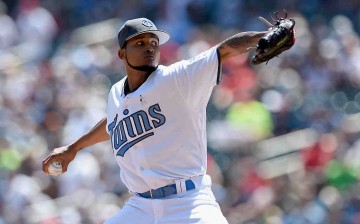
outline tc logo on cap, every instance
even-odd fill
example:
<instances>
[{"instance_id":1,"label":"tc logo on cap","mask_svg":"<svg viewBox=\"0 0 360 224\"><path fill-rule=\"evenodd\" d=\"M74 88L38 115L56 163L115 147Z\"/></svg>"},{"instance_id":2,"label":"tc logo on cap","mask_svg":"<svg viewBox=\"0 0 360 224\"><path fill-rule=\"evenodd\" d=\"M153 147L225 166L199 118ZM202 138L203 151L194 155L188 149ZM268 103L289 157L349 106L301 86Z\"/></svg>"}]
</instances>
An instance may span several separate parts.
<instances>
[{"instance_id":1,"label":"tc logo on cap","mask_svg":"<svg viewBox=\"0 0 360 224\"><path fill-rule=\"evenodd\" d=\"M150 28L151 27L155 26L154 25L151 21L145 19L143 20L142 21L142 25L143 25Z\"/></svg>"}]
</instances>

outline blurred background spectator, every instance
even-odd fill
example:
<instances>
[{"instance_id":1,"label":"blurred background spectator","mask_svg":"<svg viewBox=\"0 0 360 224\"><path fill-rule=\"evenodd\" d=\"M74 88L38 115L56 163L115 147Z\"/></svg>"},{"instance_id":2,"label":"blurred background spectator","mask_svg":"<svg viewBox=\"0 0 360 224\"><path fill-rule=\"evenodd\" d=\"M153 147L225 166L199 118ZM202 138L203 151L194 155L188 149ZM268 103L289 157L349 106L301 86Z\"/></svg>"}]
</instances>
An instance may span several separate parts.
<instances>
[{"instance_id":1,"label":"blurred background spectator","mask_svg":"<svg viewBox=\"0 0 360 224\"><path fill-rule=\"evenodd\" d=\"M105 113L107 96L110 86L125 75L121 62L117 57L116 33L125 20L137 17L147 17L171 34L172 40L161 47L163 64L167 65L181 59L187 59L240 31L268 29L256 17L263 16L269 19L275 10L284 15L282 9L286 9L289 17L295 17L297 40L294 47L268 63L255 66L248 64L252 54L238 56L223 65L223 81L215 88L208 107L208 173L213 177L215 194L230 224L247 223L295 224L310 223L360 223L360 187L359 182L360 160L360 95L358 90L360 83L360 2L356 0L335 0L329 1L313 0L273 1L247 0L184 0L180 1L160 0L149 1L95 0L1 0L0 5L0 224L99 223L118 211L130 195L119 179L119 171L108 143L102 143L81 152L65 174L57 177L46 176L41 169L42 159L55 147L70 143L94 125Z\"/></svg>"}]
</instances>

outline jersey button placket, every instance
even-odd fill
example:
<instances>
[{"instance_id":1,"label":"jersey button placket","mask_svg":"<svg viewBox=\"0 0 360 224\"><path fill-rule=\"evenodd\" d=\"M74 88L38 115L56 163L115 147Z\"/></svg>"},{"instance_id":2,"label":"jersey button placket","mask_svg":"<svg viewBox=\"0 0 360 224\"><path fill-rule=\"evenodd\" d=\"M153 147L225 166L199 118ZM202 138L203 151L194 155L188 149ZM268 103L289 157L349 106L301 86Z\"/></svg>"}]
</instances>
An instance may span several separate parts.
<instances>
[{"instance_id":1,"label":"jersey button placket","mask_svg":"<svg viewBox=\"0 0 360 224\"><path fill-rule=\"evenodd\" d=\"M123 107L122 105L123 109L123 110L128 109L129 103L129 96L125 96L123 102Z\"/></svg>"}]
</instances>

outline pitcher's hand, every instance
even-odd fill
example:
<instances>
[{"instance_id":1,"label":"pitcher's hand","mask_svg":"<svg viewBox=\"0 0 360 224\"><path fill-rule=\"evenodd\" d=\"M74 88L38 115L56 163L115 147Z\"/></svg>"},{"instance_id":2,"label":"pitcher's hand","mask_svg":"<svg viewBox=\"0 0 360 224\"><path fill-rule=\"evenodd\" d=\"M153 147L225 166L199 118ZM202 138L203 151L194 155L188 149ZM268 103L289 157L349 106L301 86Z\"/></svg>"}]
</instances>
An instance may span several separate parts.
<instances>
[{"instance_id":1,"label":"pitcher's hand","mask_svg":"<svg viewBox=\"0 0 360 224\"><path fill-rule=\"evenodd\" d=\"M71 146L62 146L64 147L55 148L43 161L42 167L43 171L49 175L50 174L48 170L49 166L54 162L60 162L62 165L62 173L66 172L69 164L75 157L76 155L76 150L72 150Z\"/></svg>"}]
</instances>

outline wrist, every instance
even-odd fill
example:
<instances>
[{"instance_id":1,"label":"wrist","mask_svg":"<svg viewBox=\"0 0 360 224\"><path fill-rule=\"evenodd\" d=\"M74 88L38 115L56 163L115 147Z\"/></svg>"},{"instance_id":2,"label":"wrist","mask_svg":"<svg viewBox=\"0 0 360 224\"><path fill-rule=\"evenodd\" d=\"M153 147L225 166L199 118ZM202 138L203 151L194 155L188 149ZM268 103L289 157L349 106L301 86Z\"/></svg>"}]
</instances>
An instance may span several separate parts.
<instances>
[{"instance_id":1,"label":"wrist","mask_svg":"<svg viewBox=\"0 0 360 224\"><path fill-rule=\"evenodd\" d=\"M68 151L70 151L70 152L75 154L82 149L78 142L75 142L67 146L68 147Z\"/></svg>"}]
</instances>

